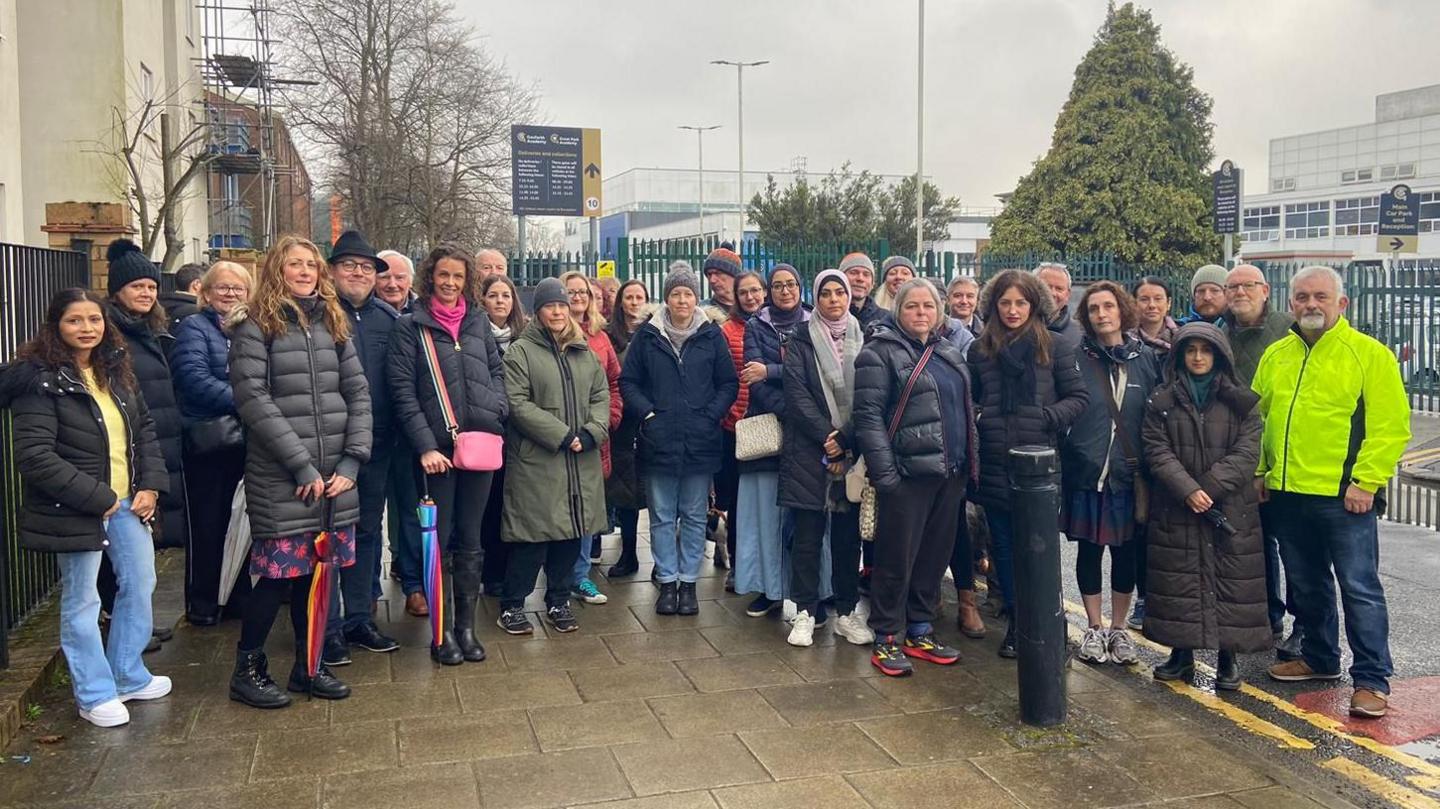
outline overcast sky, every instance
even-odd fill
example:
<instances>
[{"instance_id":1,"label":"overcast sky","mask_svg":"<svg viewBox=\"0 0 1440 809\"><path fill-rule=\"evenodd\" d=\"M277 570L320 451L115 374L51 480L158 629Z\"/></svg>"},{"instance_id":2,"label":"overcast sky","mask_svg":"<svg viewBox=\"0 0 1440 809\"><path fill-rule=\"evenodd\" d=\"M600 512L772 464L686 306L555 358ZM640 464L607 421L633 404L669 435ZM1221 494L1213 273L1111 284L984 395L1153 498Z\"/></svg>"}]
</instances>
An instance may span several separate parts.
<instances>
[{"instance_id":1,"label":"overcast sky","mask_svg":"<svg viewBox=\"0 0 1440 809\"><path fill-rule=\"evenodd\" d=\"M599 2L455 0L491 52L504 59L515 76L535 86L549 124L601 128L606 174L636 167L694 167L695 137L675 126L721 124L724 128L706 136L706 168L735 170L736 158L736 70L707 64L711 59L771 60L771 64L745 71L746 170L783 170L800 154L815 174L847 161L879 173L912 173L915 167L917 13L915 0L607 0ZM1194 69L1196 84L1214 98L1215 152L1247 168L1247 191L1264 191L1269 138L1371 121L1375 94L1440 82L1440 3L1435 0L1155 0L1149 3L1167 46ZM993 206L993 194L1009 190L1049 144L1054 120L1069 91L1075 68L1104 18L1105 0L928 0L926 11L925 172L969 206Z\"/></svg>"}]
</instances>

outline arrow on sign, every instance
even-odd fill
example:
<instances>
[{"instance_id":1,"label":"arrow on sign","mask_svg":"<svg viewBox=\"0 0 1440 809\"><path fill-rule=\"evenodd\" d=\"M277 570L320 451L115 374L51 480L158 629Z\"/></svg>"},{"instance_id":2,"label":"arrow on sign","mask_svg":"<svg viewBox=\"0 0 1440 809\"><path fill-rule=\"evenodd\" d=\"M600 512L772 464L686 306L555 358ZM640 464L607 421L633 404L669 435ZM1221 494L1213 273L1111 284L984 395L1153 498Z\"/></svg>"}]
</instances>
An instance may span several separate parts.
<instances>
[{"instance_id":1,"label":"arrow on sign","mask_svg":"<svg viewBox=\"0 0 1440 809\"><path fill-rule=\"evenodd\" d=\"M1392 252L1399 252L1405 245L1405 240L1399 237L1392 237L1389 242L1389 246Z\"/></svg>"},{"instance_id":2,"label":"arrow on sign","mask_svg":"<svg viewBox=\"0 0 1440 809\"><path fill-rule=\"evenodd\" d=\"M584 170L585 175L592 178L598 177L601 172L598 166L591 162Z\"/></svg>"}]
</instances>

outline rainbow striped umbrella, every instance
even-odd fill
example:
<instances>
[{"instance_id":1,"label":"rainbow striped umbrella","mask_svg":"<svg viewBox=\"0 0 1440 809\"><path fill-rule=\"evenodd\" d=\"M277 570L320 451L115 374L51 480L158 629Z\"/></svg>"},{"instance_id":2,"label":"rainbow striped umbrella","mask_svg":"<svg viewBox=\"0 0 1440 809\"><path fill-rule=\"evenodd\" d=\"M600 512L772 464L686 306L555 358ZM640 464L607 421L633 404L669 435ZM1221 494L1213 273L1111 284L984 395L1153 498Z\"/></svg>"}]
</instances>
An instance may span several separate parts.
<instances>
[{"instance_id":1,"label":"rainbow striped umbrella","mask_svg":"<svg viewBox=\"0 0 1440 809\"><path fill-rule=\"evenodd\" d=\"M432 633L432 646L437 647L441 644L444 628L444 590L442 572L443 551L438 540L437 517L437 506L429 494L427 482L425 491L417 507L417 514L421 530L422 561L423 565L422 584L429 610Z\"/></svg>"},{"instance_id":2,"label":"rainbow striped umbrella","mask_svg":"<svg viewBox=\"0 0 1440 809\"><path fill-rule=\"evenodd\" d=\"M334 590L337 565L333 519L333 499L324 497L322 504L322 529L314 540L315 557L316 561L307 603L307 669L309 677L313 679L318 673L321 662L332 595Z\"/></svg>"}]
</instances>

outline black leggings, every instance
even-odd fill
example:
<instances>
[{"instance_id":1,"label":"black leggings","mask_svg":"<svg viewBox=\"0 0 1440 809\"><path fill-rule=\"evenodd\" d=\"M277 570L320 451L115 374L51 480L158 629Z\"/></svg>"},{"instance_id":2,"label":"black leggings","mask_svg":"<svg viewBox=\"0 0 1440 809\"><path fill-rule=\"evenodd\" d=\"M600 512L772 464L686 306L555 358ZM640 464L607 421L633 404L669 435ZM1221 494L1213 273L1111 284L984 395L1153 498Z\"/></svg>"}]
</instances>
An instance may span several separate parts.
<instances>
[{"instance_id":1,"label":"black leggings","mask_svg":"<svg viewBox=\"0 0 1440 809\"><path fill-rule=\"evenodd\" d=\"M290 613L295 636L297 659L304 662L306 647L308 600L313 574L293 579L277 579L261 578L254 586L245 607L238 648L245 651L259 650L263 648L287 591L290 597Z\"/></svg>"},{"instance_id":2,"label":"black leggings","mask_svg":"<svg viewBox=\"0 0 1440 809\"><path fill-rule=\"evenodd\" d=\"M1102 587L1101 563L1105 548L1109 546L1111 558L1111 588L1114 593L1132 593L1135 586L1135 542L1131 541L1120 545L1103 546L1084 540L1079 540L1075 569L1080 591L1084 595L1100 595Z\"/></svg>"},{"instance_id":3,"label":"black leggings","mask_svg":"<svg viewBox=\"0 0 1440 809\"><path fill-rule=\"evenodd\" d=\"M1143 600L1146 595L1146 571L1148 560L1146 525L1137 525L1131 542L1126 544L1134 545L1135 573L1135 590L1138 598Z\"/></svg>"}]
</instances>

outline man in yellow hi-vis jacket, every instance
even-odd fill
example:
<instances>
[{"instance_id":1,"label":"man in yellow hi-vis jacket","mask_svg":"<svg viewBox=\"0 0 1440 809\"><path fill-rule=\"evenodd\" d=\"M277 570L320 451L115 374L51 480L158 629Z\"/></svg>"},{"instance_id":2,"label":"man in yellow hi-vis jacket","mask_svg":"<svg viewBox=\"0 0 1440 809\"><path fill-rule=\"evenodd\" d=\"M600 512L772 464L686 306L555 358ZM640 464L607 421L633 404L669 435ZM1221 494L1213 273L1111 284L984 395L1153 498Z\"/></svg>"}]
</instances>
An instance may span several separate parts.
<instances>
[{"instance_id":1,"label":"man in yellow hi-vis jacket","mask_svg":"<svg viewBox=\"0 0 1440 809\"><path fill-rule=\"evenodd\" d=\"M1378 572L1377 514L1383 506L1383 490L1410 438L1410 408L1394 355L1381 343L1353 329L1342 315L1348 305L1340 275L1328 266L1302 268L1291 281L1290 305L1296 321L1290 334L1268 347L1252 380L1265 421L1259 477L1268 497L1286 573L1304 635L1301 659L1272 665L1269 676L1280 681L1337 680L1341 660L1334 586L1338 582L1348 640L1355 660L1349 672L1355 689L1350 708L1351 715L1376 718L1385 714L1392 666L1388 645L1388 612Z\"/></svg>"}]
</instances>

